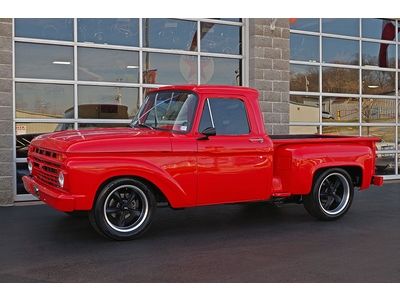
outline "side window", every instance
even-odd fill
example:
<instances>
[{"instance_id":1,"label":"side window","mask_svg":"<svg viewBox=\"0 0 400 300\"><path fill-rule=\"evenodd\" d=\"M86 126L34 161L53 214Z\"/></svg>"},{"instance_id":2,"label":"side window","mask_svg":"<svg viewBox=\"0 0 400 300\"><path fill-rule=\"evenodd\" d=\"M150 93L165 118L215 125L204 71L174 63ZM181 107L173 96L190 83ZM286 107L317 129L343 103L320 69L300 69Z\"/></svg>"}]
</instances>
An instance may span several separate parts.
<instances>
[{"instance_id":1,"label":"side window","mask_svg":"<svg viewBox=\"0 0 400 300\"><path fill-rule=\"evenodd\" d=\"M199 127L199 132L201 132L208 127L215 127L217 135L241 135L250 133L249 123L247 117L245 105L243 101L239 99L211 98L205 102Z\"/></svg>"}]
</instances>

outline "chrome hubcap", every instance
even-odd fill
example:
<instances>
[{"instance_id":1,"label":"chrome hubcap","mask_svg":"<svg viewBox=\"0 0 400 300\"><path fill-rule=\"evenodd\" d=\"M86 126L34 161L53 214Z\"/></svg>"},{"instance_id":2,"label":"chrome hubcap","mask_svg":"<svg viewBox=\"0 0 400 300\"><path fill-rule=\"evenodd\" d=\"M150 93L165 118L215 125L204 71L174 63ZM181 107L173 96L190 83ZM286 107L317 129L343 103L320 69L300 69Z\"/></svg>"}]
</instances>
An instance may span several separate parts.
<instances>
[{"instance_id":1,"label":"chrome hubcap","mask_svg":"<svg viewBox=\"0 0 400 300\"><path fill-rule=\"evenodd\" d=\"M347 179L343 174L339 173L333 173L325 177L321 184L319 188L318 197L319 204L321 208L326 214L331 215L336 215L342 212L346 207L350 197L350 188L349 183Z\"/></svg>"},{"instance_id":2,"label":"chrome hubcap","mask_svg":"<svg viewBox=\"0 0 400 300\"><path fill-rule=\"evenodd\" d=\"M133 185L122 185L110 192L104 204L104 213L105 219L108 225L115 230L121 232L129 232L134 230L143 224L148 214L148 199L142 190Z\"/></svg>"}]
</instances>

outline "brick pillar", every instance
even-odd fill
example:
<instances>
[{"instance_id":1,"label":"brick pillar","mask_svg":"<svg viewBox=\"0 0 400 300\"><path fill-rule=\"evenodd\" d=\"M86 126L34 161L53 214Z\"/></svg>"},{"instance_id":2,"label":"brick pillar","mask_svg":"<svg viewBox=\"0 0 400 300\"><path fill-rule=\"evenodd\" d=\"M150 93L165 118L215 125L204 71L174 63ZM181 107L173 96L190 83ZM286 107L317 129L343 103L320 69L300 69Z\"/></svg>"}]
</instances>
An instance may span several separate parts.
<instances>
[{"instance_id":1,"label":"brick pillar","mask_svg":"<svg viewBox=\"0 0 400 300\"><path fill-rule=\"evenodd\" d=\"M259 90L260 94L260 106L263 113L266 127L269 134L288 134L289 130L289 79L290 81L289 68L290 51L289 40L289 19L254 19L249 19L249 85Z\"/></svg>"},{"instance_id":2,"label":"brick pillar","mask_svg":"<svg viewBox=\"0 0 400 300\"><path fill-rule=\"evenodd\" d=\"M13 145L13 119L12 88L12 19L8 19L0 18L0 206L8 206L13 204L14 198L14 190L15 184L13 174L14 170Z\"/></svg>"}]
</instances>

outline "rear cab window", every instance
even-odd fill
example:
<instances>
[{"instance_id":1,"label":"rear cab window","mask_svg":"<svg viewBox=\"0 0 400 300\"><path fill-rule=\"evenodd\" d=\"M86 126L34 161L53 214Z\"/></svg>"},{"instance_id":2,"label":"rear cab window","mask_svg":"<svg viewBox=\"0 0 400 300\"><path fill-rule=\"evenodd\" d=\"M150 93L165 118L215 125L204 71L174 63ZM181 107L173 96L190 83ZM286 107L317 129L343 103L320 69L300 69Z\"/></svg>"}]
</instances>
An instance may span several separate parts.
<instances>
[{"instance_id":1,"label":"rear cab window","mask_svg":"<svg viewBox=\"0 0 400 300\"><path fill-rule=\"evenodd\" d=\"M245 104L243 100L236 98L207 98L204 104L201 118L198 131L201 132L210 127L216 129L216 135L246 135L250 133L250 129L248 117Z\"/></svg>"}]
</instances>

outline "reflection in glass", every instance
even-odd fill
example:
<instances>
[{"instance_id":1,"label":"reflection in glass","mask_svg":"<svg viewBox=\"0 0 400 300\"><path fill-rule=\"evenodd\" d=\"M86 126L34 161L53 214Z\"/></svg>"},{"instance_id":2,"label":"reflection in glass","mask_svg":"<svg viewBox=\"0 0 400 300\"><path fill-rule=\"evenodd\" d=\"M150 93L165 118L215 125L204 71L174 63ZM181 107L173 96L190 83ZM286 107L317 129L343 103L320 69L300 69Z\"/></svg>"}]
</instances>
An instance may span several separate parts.
<instances>
[{"instance_id":1,"label":"reflection in glass","mask_svg":"<svg viewBox=\"0 0 400 300\"><path fill-rule=\"evenodd\" d=\"M67 109L72 108L74 103L74 93L72 85L53 84L31 83L23 83L17 82L15 85L15 94L16 116L18 118L40 118L44 119L53 118L69 118L63 114ZM73 118L73 115L69 117Z\"/></svg>"},{"instance_id":2,"label":"reflection in glass","mask_svg":"<svg viewBox=\"0 0 400 300\"><path fill-rule=\"evenodd\" d=\"M289 126L289 134L318 134L319 132L319 126L317 125L309 125L307 126Z\"/></svg>"},{"instance_id":3,"label":"reflection in glass","mask_svg":"<svg viewBox=\"0 0 400 300\"><path fill-rule=\"evenodd\" d=\"M322 59L324 63L333 63L342 64L359 65L359 42L345 39L329 38L322 38L323 47L322 45L323 55Z\"/></svg>"},{"instance_id":4,"label":"reflection in glass","mask_svg":"<svg viewBox=\"0 0 400 300\"><path fill-rule=\"evenodd\" d=\"M192 51L197 51L197 22L193 21L189 21L172 19L148 18L143 19L143 46L145 47L167 49L176 49Z\"/></svg>"},{"instance_id":5,"label":"reflection in glass","mask_svg":"<svg viewBox=\"0 0 400 300\"><path fill-rule=\"evenodd\" d=\"M189 55L181 55L157 53L143 53L143 82L149 84L177 84L190 83L194 84L197 83L197 57Z\"/></svg>"},{"instance_id":6,"label":"reflection in glass","mask_svg":"<svg viewBox=\"0 0 400 300\"><path fill-rule=\"evenodd\" d=\"M319 68L315 66L298 65L292 64L290 66L290 90L293 91L318 92L319 90Z\"/></svg>"},{"instance_id":7,"label":"reflection in glass","mask_svg":"<svg viewBox=\"0 0 400 300\"><path fill-rule=\"evenodd\" d=\"M82 42L102 44L122 45L127 46L139 46L138 19L122 18L85 18L77 20L78 26L78 42Z\"/></svg>"},{"instance_id":8,"label":"reflection in glass","mask_svg":"<svg viewBox=\"0 0 400 300\"><path fill-rule=\"evenodd\" d=\"M204 52L220 53L229 54L241 54L241 26L224 25L211 23L207 23L201 22L201 51Z\"/></svg>"},{"instance_id":9,"label":"reflection in glass","mask_svg":"<svg viewBox=\"0 0 400 300\"><path fill-rule=\"evenodd\" d=\"M322 133L325 134L335 135L354 136L359 136L359 128L355 126L323 126L322 129Z\"/></svg>"},{"instance_id":10,"label":"reflection in glass","mask_svg":"<svg viewBox=\"0 0 400 300\"><path fill-rule=\"evenodd\" d=\"M368 70L362 70L362 84L363 94L391 95L395 95L395 72Z\"/></svg>"},{"instance_id":11,"label":"reflection in glass","mask_svg":"<svg viewBox=\"0 0 400 300\"><path fill-rule=\"evenodd\" d=\"M317 18L290 18L289 21L290 25L290 29L297 30L319 32L319 19Z\"/></svg>"},{"instance_id":12,"label":"reflection in glass","mask_svg":"<svg viewBox=\"0 0 400 300\"><path fill-rule=\"evenodd\" d=\"M25 190L24 185L22 179L23 176L25 176L29 175L29 172L28 168L27 163L16 163L16 182L17 194L30 194Z\"/></svg>"},{"instance_id":13,"label":"reflection in glass","mask_svg":"<svg viewBox=\"0 0 400 300\"><path fill-rule=\"evenodd\" d=\"M15 18L15 36L18 37L32 38L43 39L58 40L69 41L73 41L73 19L61 18Z\"/></svg>"},{"instance_id":14,"label":"reflection in glass","mask_svg":"<svg viewBox=\"0 0 400 300\"><path fill-rule=\"evenodd\" d=\"M125 127L129 127L129 123L81 123L78 125L78 129L87 129L104 128L108 128Z\"/></svg>"},{"instance_id":15,"label":"reflection in glass","mask_svg":"<svg viewBox=\"0 0 400 300\"><path fill-rule=\"evenodd\" d=\"M359 69L353 69L330 67L322 67L322 86L323 92L334 93L344 93L359 94Z\"/></svg>"},{"instance_id":16,"label":"reflection in glass","mask_svg":"<svg viewBox=\"0 0 400 300\"><path fill-rule=\"evenodd\" d=\"M365 136L376 137L381 139L381 142L377 143L377 146L378 150L394 150L396 149L395 144L395 127L389 127L367 126L363 126L362 129L362 135Z\"/></svg>"},{"instance_id":17,"label":"reflection in glass","mask_svg":"<svg viewBox=\"0 0 400 300\"><path fill-rule=\"evenodd\" d=\"M126 82L130 82L134 83L138 82L139 65L138 56L138 52L132 51L101 49L79 47L78 50L78 76L79 80L92 81Z\"/></svg>"},{"instance_id":18,"label":"reflection in glass","mask_svg":"<svg viewBox=\"0 0 400 300\"><path fill-rule=\"evenodd\" d=\"M347 123L354 122L359 122L359 98L335 97L322 97L322 122L343 122Z\"/></svg>"},{"instance_id":19,"label":"reflection in glass","mask_svg":"<svg viewBox=\"0 0 400 300\"><path fill-rule=\"evenodd\" d=\"M290 118L290 122L319 122L319 112L320 114L319 105L319 97L313 96L294 95L290 95L290 106L289 104L290 112L289 114Z\"/></svg>"},{"instance_id":20,"label":"reflection in glass","mask_svg":"<svg viewBox=\"0 0 400 300\"><path fill-rule=\"evenodd\" d=\"M396 157L395 153L383 153L381 154L377 154L377 156L375 166L375 171L377 175L394 175L395 173L395 157Z\"/></svg>"},{"instance_id":21,"label":"reflection in glass","mask_svg":"<svg viewBox=\"0 0 400 300\"><path fill-rule=\"evenodd\" d=\"M240 22L243 20L240 18L212 18L216 20L221 20L235 22Z\"/></svg>"},{"instance_id":22,"label":"reflection in glass","mask_svg":"<svg viewBox=\"0 0 400 300\"><path fill-rule=\"evenodd\" d=\"M15 71L16 77L25 78L59 79L73 79L73 47L38 44L21 43L17 42L15 45Z\"/></svg>"},{"instance_id":23,"label":"reflection in glass","mask_svg":"<svg viewBox=\"0 0 400 300\"><path fill-rule=\"evenodd\" d=\"M385 99L363 98L362 101L362 121L366 123L376 123L380 122L393 123L396 121L395 111L396 111L396 100Z\"/></svg>"},{"instance_id":24,"label":"reflection in glass","mask_svg":"<svg viewBox=\"0 0 400 300\"><path fill-rule=\"evenodd\" d=\"M362 65L377 66L384 68L396 68L396 45L382 43L366 42L362 42Z\"/></svg>"},{"instance_id":25,"label":"reflection in glass","mask_svg":"<svg viewBox=\"0 0 400 300\"><path fill-rule=\"evenodd\" d=\"M203 56L200 61L201 67L201 84L218 84L237 85L241 85L242 76L241 67L241 60L239 59L208 57Z\"/></svg>"},{"instance_id":26,"label":"reflection in glass","mask_svg":"<svg viewBox=\"0 0 400 300\"><path fill-rule=\"evenodd\" d=\"M290 59L295 60L313 62L319 62L319 37L315 36L308 35L296 34L292 33L290 36Z\"/></svg>"},{"instance_id":27,"label":"reflection in glass","mask_svg":"<svg viewBox=\"0 0 400 300\"><path fill-rule=\"evenodd\" d=\"M28 147L32 139L37 136L44 133L48 133L62 130L73 129L73 123L22 123L18 122L15 126L16 134L16 158L23 158L27 157L27 153Z\"/></svg>"},{"instance_id":28,"label":"reflection in glass","mask_svg":"<svg viewBox=\"0 0 400 300\"><path fill-rule=\"evenodd\" d=\"M380 19L376 19L362 18L362 37L369 38L386 40L393 41L395 40L395 21L393 20Z\"/></svg>"},{"instance_id":29,"label":"reflection in glass","mask_svg":"<svg viewBox=\"0 0 400 300\"><path fill-rule=\"evenodd\" d=\"M136 113L139 106L139 88L116 87L96 86L78 86L78 112L79 118L100 119L131 119ZM69 114L73 114L73 110L71 110Z\"/></svg>"},{"instance_id":30,"label":"reflection in glass","mask_svg":"<svg viewBox=\"0 0 400 300\"><path fill-rule=\"evenodd\" d=\"M327 19L322 19L322 32L324 33L328 33L341 35L354 36L358 37L359 35L359 19L343 18L329 18Z\"/></svg>"}]
</instances>

